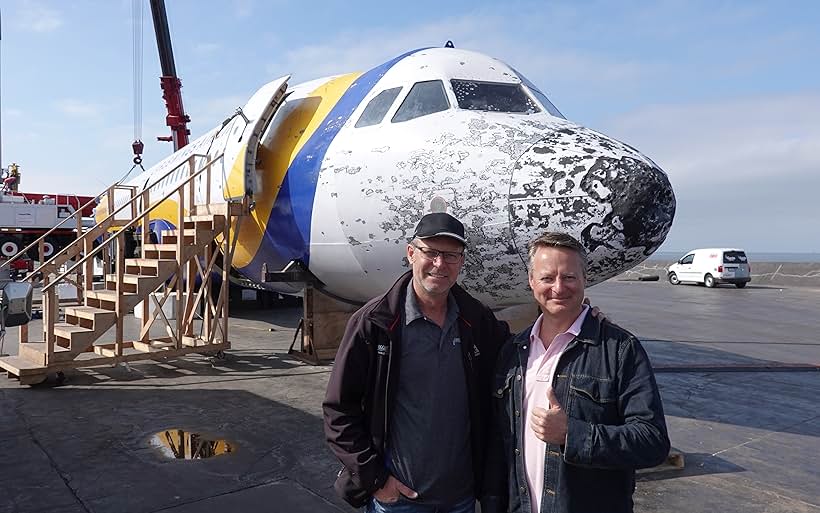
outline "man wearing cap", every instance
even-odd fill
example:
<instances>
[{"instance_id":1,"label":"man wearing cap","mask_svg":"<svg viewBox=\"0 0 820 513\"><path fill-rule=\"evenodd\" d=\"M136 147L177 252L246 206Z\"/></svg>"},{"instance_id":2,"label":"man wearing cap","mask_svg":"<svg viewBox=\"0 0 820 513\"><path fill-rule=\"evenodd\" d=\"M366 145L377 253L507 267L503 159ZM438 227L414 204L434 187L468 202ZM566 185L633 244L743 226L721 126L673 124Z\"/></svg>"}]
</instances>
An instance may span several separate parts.
<instances>
[{"instance_id":1,"label":"man wearing cap","mask_svg":"<svg viewBox=\"0 0 820 513\"><path fill-rule=\"evenodd\" d=\"M498 321L490 310L455 283L464 262L465 236L463 224L447 213L430 213L421 218L406 251L411 268L386 293L370 301L350 318L340 345L323 404L326 437L331 448L343 465L335 484L336 491L350 504L374 512L472 513L481 490L489 420L492 374L499 348L510 336L506 323Z\"/></svg>"}]
</instances>

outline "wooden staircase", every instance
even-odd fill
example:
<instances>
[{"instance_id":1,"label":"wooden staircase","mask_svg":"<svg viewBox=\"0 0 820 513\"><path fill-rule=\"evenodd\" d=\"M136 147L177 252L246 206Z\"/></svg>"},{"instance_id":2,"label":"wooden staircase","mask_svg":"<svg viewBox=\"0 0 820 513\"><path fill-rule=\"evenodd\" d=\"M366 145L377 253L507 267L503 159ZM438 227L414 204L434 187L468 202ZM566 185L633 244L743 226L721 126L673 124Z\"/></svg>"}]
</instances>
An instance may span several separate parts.
<instances>
[{"instance_id":1,"label":"wooden staircase","mask_svg":"<svg viewBox=\"0 0 820 513\"><path fill-rule=\"evenodd\" d=\"M32 273L43 278L43 341L28 341L28 326L21 327L18 356L0 357L0 367L24 384L34 384L45 380L49 373L59 373L69 368L109 365L125 361L174 357L193 352L216 352L231 348L228 339L228 274L233 249L230 238L232 220L241 218L247 211L246 205L234 203L196 205L193 178L204 172L210 175L210 163L193 173L161 199L151 203L149 189L137 194L98 224L84 233ZM159 244L148 243L148 229L152 209L178 195L178 218L169 222L181 229L163 231ZM81 274L73 283L82 282L82 306L63 307L64 320L60 322L60 304L55 292L57 284L67 280L74 270ZM91 258L108 246L114 260L99 289L92 287ZM125 258L125 229L134 227L141 229L141 258ZM139 335L126 341L124 320L136 307L141 314ZM218 297L214 300L213 280L216 258L220 252L223 256ZM170 322L162 308L167 301L174 301L176 322ZM159 337L151 334L153 324L164 325L164 335ZM123 221L114 219L127 208L132 209L130 219ZM99 340L113 328L114 342ZM93 241L104 235L111 235L94 249ZM203 312L201 320L196 319L199 310ZM60 274L58 270L69 265L68 269ZM193 156L188 162L193 169ZM108 212L115 210L110 204Z\"/></svg>"}]
</instances>

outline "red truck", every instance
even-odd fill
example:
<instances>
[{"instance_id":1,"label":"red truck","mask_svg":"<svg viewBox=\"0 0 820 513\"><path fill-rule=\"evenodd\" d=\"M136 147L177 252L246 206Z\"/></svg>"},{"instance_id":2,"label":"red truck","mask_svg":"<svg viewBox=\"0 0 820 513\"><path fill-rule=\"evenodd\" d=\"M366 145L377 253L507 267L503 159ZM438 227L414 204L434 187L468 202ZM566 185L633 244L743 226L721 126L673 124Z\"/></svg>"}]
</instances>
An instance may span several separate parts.
<instances>
[{"instance_id":1,"label":"red truck","mask_svg":"<svg viewBox=\"0 0 820 513\"><path fill-rule=\"evenodd\" d=\"M91 202L94 197L73 195L30 193L2 190L0 194L0 258L11 258L73 213L79 208ZM46 238L44 247L45 257L49 257L76 238L76 221L72 220L66 222ZM92 223L94 203L93 202L82 211L82 217L87 219L87 223ZM35 260L39 259L39 250L36 246L28 252L28 256Z\"/></svg>"}]
</instances>

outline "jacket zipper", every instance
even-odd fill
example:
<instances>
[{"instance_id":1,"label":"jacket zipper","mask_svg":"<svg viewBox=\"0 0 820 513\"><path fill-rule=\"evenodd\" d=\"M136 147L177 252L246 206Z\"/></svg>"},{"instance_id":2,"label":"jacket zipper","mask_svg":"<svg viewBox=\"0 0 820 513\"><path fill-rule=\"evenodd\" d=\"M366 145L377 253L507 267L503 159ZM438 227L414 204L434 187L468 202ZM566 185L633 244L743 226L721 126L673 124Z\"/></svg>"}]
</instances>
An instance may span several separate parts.
<instances>
[{"instance_id":1,"label":"jacket zipper","mask_svg":"<svg viewBox=\"0 0 820 513\"><path fill-rule=\"evenodd\" d=\"M384 438L383 443L385 448L387 446L388 430L388 423L389 412L388 408L389 400L389 390L390 376L393 352L393 343L392 339L388 334L388 344L389 342L387 369L385 380L384 415Z\"/></svg>"}]
</instances>

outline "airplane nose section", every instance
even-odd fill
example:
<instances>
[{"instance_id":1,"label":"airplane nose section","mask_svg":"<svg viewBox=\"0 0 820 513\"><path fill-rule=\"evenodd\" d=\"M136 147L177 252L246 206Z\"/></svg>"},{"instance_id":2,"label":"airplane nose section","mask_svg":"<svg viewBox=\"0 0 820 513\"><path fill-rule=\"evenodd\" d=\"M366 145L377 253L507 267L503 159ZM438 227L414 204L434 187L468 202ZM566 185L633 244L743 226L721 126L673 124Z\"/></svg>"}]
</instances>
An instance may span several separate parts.
<instances>
[{"instance_id":1,"label":"airplane nose section","mask_svg":"<svg viewBox=\"0 0 820 513\"><path fill-rule=\"evenodd\" d=\"M673 190L665 173L649 159L630 146L583 127L565 127L555 131L529 148L513 165L509 202L510 221L514 244L522 259L527 260L527 243L547 231L565 231L578 239L588 251L588 285L594 284L616 275L643 261L661 245L671 227L676 205Z\"/></svg>"}]
</instances>

